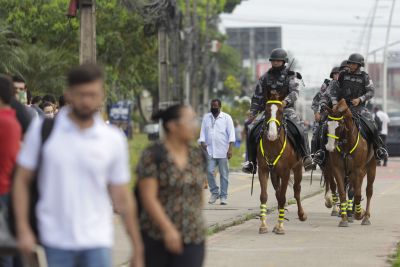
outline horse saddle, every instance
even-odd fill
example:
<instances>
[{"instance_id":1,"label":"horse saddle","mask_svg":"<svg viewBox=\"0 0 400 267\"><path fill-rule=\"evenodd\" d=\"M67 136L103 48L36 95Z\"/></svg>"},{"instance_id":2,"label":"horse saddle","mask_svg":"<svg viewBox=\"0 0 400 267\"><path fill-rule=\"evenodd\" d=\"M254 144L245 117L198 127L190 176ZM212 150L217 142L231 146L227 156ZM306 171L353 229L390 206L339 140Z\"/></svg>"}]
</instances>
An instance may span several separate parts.
<instances>
[{"instance_id":1,"label":"horse saddle","mask_svg":"<svg viewBox=\"0 0 400 267\"><path fill-rule=\"evenodd\" d=\"M291 143L291 145L300 153L302 148L298 147L303 143L302 138L302 132L298 125L285 116L284 117L282 124L284 125L288 139ZM250 137L251 138L257 142L259 142L262 136L263 132L263 125L264 119L256 123L252 129L251 128Z\"/></svg>"}]
</instances>

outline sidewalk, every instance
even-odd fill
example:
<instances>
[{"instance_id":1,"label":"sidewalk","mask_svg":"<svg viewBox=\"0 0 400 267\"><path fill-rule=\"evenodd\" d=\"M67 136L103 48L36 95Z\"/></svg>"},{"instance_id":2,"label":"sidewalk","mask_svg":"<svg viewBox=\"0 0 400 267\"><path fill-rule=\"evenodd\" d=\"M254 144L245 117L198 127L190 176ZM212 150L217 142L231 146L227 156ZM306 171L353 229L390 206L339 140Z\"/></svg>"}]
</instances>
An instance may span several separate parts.
<instances>
[{"instance_id":1,"label":"sidewalk","mask_svg":"<svg viewBox=\"0 0 400 267\"><path fill-rule=\"evenodd\" d=\"M259 213L259 203L260 188L257 175L255 175L253 196L250 196L251 184L251 175L235 172L231 172L230 177L230 181L228 205L224 206L217 204L211 205L207 203L210 194L208 190L204 190L204 197L205 201L204 208L204 213L209 231L213 231L220 227L223 228L239 222L247 218L252 217ZM129 243L126 236L119 218L115 218L115 245L113 251L113 266L124 266L129 259L130 251ZM321 173L318 171L313 173L313 182L310 186L310 173L303 174L302 191L301 196L303 197L317 193L321 191L320 182ZM268 188L268 208L275 208L277 204L274 189L269 181ZM292 188L288 188L287 199L289 202L293 197L293 192ZM321 203L325 203L321 194Z\"/></svg>"}]
</instances>

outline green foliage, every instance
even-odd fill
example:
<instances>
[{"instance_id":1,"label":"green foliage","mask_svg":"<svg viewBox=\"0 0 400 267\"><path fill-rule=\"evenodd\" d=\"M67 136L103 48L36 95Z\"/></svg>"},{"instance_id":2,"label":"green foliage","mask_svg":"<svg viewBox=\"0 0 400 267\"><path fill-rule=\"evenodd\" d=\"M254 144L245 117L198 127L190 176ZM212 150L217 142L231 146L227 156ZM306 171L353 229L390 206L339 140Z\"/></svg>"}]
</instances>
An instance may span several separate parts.
<instances>
[{"instance_id":1,"label":"green foliage","mask_svg":"<svg viewBox=\"0 0 400 267\"><path fill-rule=\"evenodd\" d=\"M241 87L242 87L240 82L232 75L228 75L225 80L224 83L224 87L228 89L234 95L240 95L241 91Z\"/></svg>"}]
</instances>

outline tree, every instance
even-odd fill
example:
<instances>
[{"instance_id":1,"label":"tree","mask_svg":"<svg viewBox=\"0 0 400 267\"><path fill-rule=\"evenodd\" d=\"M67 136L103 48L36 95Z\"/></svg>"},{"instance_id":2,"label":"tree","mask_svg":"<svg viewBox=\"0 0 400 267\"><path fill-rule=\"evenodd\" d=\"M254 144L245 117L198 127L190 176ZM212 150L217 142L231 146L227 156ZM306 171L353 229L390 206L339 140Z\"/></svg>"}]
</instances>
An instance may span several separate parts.
<instances>
[{"instance_id":1,"label":"tree","mask_svg":"<svg viewBox=\"0 0 400 267\"><path fill-rule=\"evenodd\" d=\"M0 73L6 73L10 74L16 72L17 68L17 66L20 60L19 59L15 52L15 48L19 45L20 45L20 41L16 38L15 39L15 34L11 31L5 28L0 26Z\"/></svg>"}]
</instances>

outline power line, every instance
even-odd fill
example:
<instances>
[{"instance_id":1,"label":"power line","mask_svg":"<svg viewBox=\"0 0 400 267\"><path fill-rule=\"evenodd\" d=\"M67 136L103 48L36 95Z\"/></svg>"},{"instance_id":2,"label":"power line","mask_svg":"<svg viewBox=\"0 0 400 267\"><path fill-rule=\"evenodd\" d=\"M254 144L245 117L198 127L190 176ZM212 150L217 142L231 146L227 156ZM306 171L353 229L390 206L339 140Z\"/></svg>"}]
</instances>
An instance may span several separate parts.
<instances>
[{"instance_id":1,"label":"power line","mask_svg":"<svg viewBox=\"0 0 400 267\"><path fill-rule=\"evenodd\" d=\"M322 21L314 20L284 20L270 19L266 20L258 19L251 18L251 19L235 17L222 16L222 20L225 21L243 22L250 23L255 23L274 24L285 25L306 26L310 26L319 27L323 26L334 27L360 27L364 28L366 24L355 23L333 22ZM387 25L383 24L375 24L374 27L379 28L387 28ZM400 30L400 25L392 25L392 28L399 28ZM229 27L233 28L232 26Z\"/></svg>"}]
</instances>

